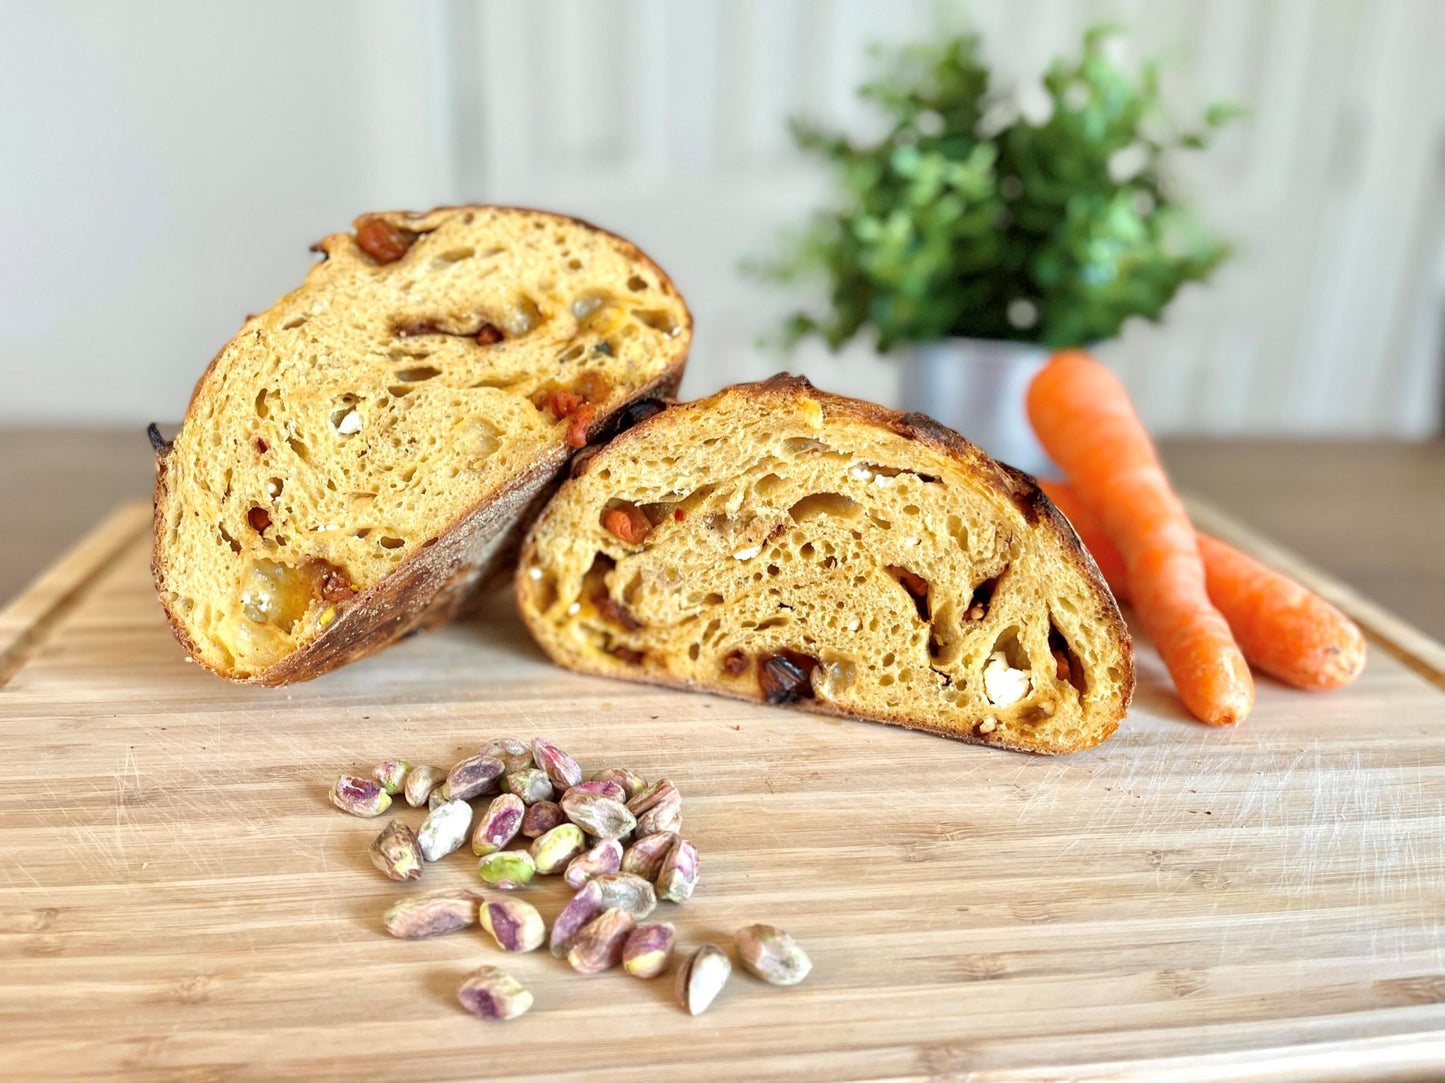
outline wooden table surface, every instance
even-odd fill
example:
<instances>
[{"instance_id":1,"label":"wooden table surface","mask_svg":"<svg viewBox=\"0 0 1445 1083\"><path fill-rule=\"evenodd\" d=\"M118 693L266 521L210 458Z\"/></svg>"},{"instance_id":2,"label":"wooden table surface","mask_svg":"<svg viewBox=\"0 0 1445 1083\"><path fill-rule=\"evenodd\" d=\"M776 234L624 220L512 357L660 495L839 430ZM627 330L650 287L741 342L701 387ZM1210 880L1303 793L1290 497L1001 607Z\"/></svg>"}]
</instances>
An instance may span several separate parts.
<instances>
[{"instance_id":1,"label":"wooden table surface","mask_svg":"<svg viewBox=\"0 0 1445 1083\"><path fill-rule=\"evenodd\" d=\"M539 1083L562 1079L746 1081L888 1080L897 1083L1006 1080L1441 1079L1445 1067L1445 650L1365 611L1373 648L1365 675L1351 688L1320 696L1261 681L1256 712L1238 729L1208 729L1183 714L1150 647L1140 642L1136 702L1119 734L1093 751L1059 759L1009 753L888 727L591 678L555 670L529 641L505 598L477 619L422 635L309 684L281 690L231 686L187 663L163 622L148 579L148 508L123 509L0 614L0 839L0 1079L500 1078ZM543 732L593 768L615 763L674 778L685 799L685 831L702 853L703 880L690 903L661 910L689 948L759 919L788 927L811 951L815 971L801 987L777 990L738 974L707 1015L691 1019L672 1003L668 979L645 983L616 972L583 979L545 952L505 958L475 930L417 943L390 939L379 915L401 895L477 883L465 848L405 887L380 878L364 854L381 823L341 815L325 799L330 779L395 756L447 765L492 736ZM508 1025L479 1022L455 1006L456 982L481 964L504 964L536 994L535 1010ZM554 878L525 891L550 922L567 895ZM1216 532L1240 536L1229 518L1200 507Z\"/></svg>"},{"instance_id":2,"label":"wooden table surface","mask_svg":"<svg viewBox=\"0 0 1445 1083\"><path fill-rule=\"evenodd\" d=\"M1171 440L1163 442L1163 453L1181 489L1193 492L1436 638L1445 640L1445 442L1418 444L1337 441ZM139 430L0 430L0 507L26 509L25 514L0 517L0 605L11 597L118 502L148 497L152 476L150 449Z\"/></svg>"}]
</instances>

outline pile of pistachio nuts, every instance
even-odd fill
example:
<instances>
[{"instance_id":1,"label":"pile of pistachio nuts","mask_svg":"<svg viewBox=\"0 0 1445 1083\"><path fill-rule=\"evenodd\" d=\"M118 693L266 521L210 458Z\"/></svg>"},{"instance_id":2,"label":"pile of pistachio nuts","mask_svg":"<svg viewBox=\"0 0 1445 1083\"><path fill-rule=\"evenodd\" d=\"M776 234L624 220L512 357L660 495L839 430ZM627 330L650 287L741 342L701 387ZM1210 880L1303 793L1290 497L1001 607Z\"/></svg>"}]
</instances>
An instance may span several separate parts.
<instances>
[{"instance_id":1,"label":"pile of pistachio nuts","mask_svg":"<svg viewBox=\"0 0 1445 1083\"><path fill-rule=\"evenodd\" d=\"M667 971L677 939L672 921L647 922L661 900L679 904L691 897L699 878L698 850L681 835L683 801L675 785L665 777L651 783L627 768L606 768L586 779L576 760L545 739L497 738L447 770L395 759L376 766L370 777L341 775L330 792L333 805L353 815L372 818L386 812L399 793L411 807L428 806L428 816L416 832L401 820L391 820L369 847L372 861L381 873L395 882L420 880L427 863L440 861L470 840L479 878L486 887L509 893L525 888L536 876L560 875L575 893L548 928L536 906L514 895L471 890L405 898L387 909L382 922L394 937L413 939L450 933L478 924L504 952L531 952L547 942L552 953L586 975L618 967L639 978L654 978ZM788 933L771 925L754 924L734 934L737 959L759 979L774 985L796 985L811 971L810 959ZM462 1006L480 1017L505 1020L524 1014L533 1005L532 993L500 967L483 966L464 979L456 993ZM706 943L677 967L677 1000L693 1016L706 1011L731 976L732 962L724 948ZM479 817L470 802L488 799Z\"/></svg>"}]
</instances>

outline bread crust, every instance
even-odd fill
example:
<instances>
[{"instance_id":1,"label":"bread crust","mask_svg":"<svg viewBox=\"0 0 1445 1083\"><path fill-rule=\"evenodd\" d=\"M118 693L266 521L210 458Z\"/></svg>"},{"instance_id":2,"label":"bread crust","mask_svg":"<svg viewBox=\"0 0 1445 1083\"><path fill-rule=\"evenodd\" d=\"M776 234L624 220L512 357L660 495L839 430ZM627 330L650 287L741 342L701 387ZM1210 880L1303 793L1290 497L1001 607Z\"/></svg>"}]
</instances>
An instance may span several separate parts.
<instances>
[{"instance_id":1,"label":"bread crust","mask_svg":"<svg viewBox=\"0 0 1445 1083\"><path fill-rule=\"evenodd\" d=\"M888 723L977 743L1029 752L1071 753L1092 747L1114 733L1127 712L1135 686L1132 638L1113 595L1093 559L1066 518L1041 491L1031 476L994 460L957 433L921 413L901 413L882 406L817 390L806 378L781 373L757 383L736 385L727 392L776 398L781 410L810 399L833 413L846 414L863 423L883 427L907 439L919 441L956 460L1017 505L1030 523L1056 537L1066 558L1075 564L1105 613L1109 636L1120 645L1126 669L1118 710L1094 739L1073 748L1043 748L995 735L987 738L941 726L929 718L889 719ZM664 673L614 670L562 661L542 631L544 623L526 604L525 572L536 560L536 520L523 543L520 560L513 581L518 610L534 638L554 662L601 676L709 693L752 702L765 702L762 691L746 691L718 680L680 680ZM578 469L574 478L561 483L557 497L614 451L624 451L631 441L644 439L649 428L667 415L665 410L619 435ZM789 705L803 710L857 720L878 721L874 716L813 697Z\"/></svg>"},{"instance_id":2,"label":"bread crust","mask_svg":"<svg viewBox=\"0 0 1445 1083\"><path fill-rule=\"evenodd\" d=\"M545 504L572 455L572 449L559 442L552 452L459 517L431 543L409 556L370 588L361 592L341 611L336 621L308 643L267 668L244 676L227 672L207 662L168 603L160 544L170 495L167 485L168 446L156 445L156 480L153 499L152 575L160 601L174 636L194 661L215 674L238 683L278 686L309 680L380 649L402 637L457 616L475 605L483 591L496 584L518 549L523 531ZM677 359L661 375L620 402L614 410L597 414L587 429L589 442L607 436L625 409L641 399L674 397L685 367L693 328L693 316L668 275L632 242L583 220L539 210L471 204L437 208L424 214L379 211L378 216L411 229L435 215L464 210L507 210L571 223L608 237L656 274L660 288L680 304L686 317L678 334L683 343ZM197 382L186 410L189 417L205 382L226 349L223 345ZM354 242L350 234L336 232L311 247L328 257L333 245Z\"/></svg>"}]
</instances>

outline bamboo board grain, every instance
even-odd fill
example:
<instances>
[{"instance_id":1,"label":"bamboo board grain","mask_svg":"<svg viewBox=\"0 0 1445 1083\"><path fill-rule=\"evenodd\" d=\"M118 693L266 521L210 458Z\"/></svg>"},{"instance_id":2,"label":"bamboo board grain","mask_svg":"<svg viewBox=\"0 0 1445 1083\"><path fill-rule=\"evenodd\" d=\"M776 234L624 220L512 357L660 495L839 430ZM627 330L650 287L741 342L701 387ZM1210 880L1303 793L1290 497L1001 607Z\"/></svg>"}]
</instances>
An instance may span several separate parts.
<instances>
[{"instance_id":1,"label":"bamboo board grain","mask_svg":"<svg viewBox=\"0 0 1445 1083\"><path fill-rule=\"evenodd\" d=\"M425 635L311 684L283 690L231 687L182 660L150 591L144 509L123 509L0 616L0 734L7 783L0 796L0 1078L203 1079L387 1077L635 1080L1440 1078L1445 1061L1445 694L1389 650L1376 650L1353 688L1319 697L1262 682L1256 714L1239 730L1211 730L1186 720L1167 691L1157 659L1141 644L1138 701L1121 733L1095 751L1057 760L1005 753L893 729L581 677L549 667L502 600L480 619ZM547 733L593 768L617 763L672 777L686 796L686 830L703 854L703 881L693 901L669 913L689 946L760 919L788 926L810 950L816 967L805 985L783 991L738 975L709 1014L691 1019L672 1006L670 981L578 976L546 954L504 959L475 932L413 944L387 938L378 915L404 891L371 870L364 849L383 822L347 818L326 804L330 779L396 755L445 765L492 735ZM456 1009L452 991L465 971L501 961L536 993L534 1012L506 1026L479 1022ZM473 883L471 859L460 854L430 868L417 890ZM550 920L566 896L560 881L527 890Z\"/></svg>"}]
</instances>

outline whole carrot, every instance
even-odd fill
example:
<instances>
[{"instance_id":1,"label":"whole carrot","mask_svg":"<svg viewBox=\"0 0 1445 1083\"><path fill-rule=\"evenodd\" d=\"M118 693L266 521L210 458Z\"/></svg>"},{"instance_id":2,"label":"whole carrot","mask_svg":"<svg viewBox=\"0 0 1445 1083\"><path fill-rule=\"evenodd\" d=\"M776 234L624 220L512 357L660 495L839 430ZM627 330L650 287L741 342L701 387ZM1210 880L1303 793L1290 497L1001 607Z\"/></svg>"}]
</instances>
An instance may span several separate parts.
<instances>
[{"instance_id":1,"label":"whole carrot","mask_svg":"<svg viewBox=\"0 0 1445 1083\"><path fill-rule=\"evenodd\" d=\"M1348 685L1363 672L1367 641L1358 626L1341 611L1291 578L1208 534L1197 534L1210 599L1225 618L1244 655L1252 665L1280 681L1305 690L1324 690ZM1122 556L1110 541L1095 516L1067 483L1042 481L1038 484L1071 522L1116 596L1122 601L1129 597L1127 574Z\"/></svg>"},{"instance_id":2,"label":"whole carrot","mask_svg":"<svg viewBox=\"0 0 1445 1083\"><path fill-rule=\"evenodd\" d=\"M1072 479L1082 499L1098 514L1105 531L1123 555L1135 608L1168 670L1186 707L1199 719L1214 726L1241 722L1253 707L1254 689L1248 666L1222 614L1210 603L1202 560L1189 517L1171 486L1121 383L1110 371L1077 350L1058 353L1031 382L1027 402L1030 420L1044 448Z\"/></svg>"}]
</instances>

